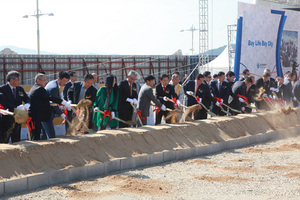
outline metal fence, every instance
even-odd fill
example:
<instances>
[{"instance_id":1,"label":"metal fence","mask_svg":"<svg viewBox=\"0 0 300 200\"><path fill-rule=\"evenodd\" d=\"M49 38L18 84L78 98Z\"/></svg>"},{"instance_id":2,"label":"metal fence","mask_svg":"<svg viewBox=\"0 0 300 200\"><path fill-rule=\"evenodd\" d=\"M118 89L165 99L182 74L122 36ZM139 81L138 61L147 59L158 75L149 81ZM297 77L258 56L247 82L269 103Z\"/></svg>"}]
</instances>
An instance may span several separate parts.
<instances>
[{"instance_id":1,"label":"metal fence","mask_svg":"<svg viewBox=\"0 0 300 200\"><path fill-rule=\"evenodd\" d=\"M2 55L0 58L0 84L6 83L6 73L12 70L16 70L21 73L21 85L33 85L35 76L38 72L43 71L46 73L48 80L56 79L60 71L76 71L78 77L78 81L82 80L86 73L95 73L100 77L105 78L107 75L112 74L116 75L118 82L125 79L130 70L134 70L138 72L140 76L139 77L140 82L143 82L143 78L148 75L151 74L155 76L157 81L161 74L167 74L171 76L172 72L179 71L181 80L184 76L184 74L189 74L199 61L198 56L166 55L101 55L97 56L93 55L43 55L39 56L35 55ZM196 75L199 72L195 71ZM195 78L195 75L190 77Z\"/></svg>"}]
</instances>

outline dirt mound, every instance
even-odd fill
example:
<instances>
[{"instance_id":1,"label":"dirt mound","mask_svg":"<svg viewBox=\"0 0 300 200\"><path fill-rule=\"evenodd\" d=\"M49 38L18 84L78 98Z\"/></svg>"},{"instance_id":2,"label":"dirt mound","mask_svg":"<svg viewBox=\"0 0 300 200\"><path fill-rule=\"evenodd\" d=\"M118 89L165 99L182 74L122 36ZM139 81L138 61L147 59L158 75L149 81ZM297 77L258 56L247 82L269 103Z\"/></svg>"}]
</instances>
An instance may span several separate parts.
<instances>
[{"instance_id":1,"label":"dirt mound","mask_svg":"<svg viewBox=\"0 0 300 200\"><path fill-rule=\"evenodd\" d=\"M167 150L172 150L190 148L221 142L274 130L284 129L297 126L300 113L299 108L295 112L291 112L287 115L278 110L270 112L255 114L247 114L230 117L216 117L206 120L174 124L169 124L154 126L147 126L139 128L129 128L117 130L106 130L91 134L65 137L52 139L48 141L24 141L12 144L0 144L0 179L9 179L15 177L20 177L31 174L69 168L106 162L116 158L130 157L161 152ZM292 147L294 149L298 148L297 144Z\"/></svg>"}]
</instances>

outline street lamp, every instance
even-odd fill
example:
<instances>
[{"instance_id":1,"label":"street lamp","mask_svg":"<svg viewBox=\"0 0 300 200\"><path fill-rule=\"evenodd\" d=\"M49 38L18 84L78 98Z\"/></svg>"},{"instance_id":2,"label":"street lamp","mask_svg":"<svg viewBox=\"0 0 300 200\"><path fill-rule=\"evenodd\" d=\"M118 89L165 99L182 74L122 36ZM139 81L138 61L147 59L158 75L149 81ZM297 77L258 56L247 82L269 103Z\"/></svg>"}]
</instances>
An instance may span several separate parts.
<instances>
[{"instance_id":1,"label":"street lamp","mask_svg":"<svg viewBox=\"0 0 300 200\"><path fill-rule=\"evenodd\" d=\"M192 25L192 27L190 29L180 30L180 32L188 31L192 32L192 48L190 49L192 53L192 56L194 51L193 45L193 41L194 35L193 37L194 33L193 35L194 31L195 31L199 30L197 29Z\"/></svg>"},{"instance_id":2,"label":"street lamp","mask_svg":"<svg viewBox=\"0 0 300 200\"><path fill-rule=\"evenodd\" d=\"M23 16L23 18L34 17L36 17L37 21L37 46L38 54L40 57L40 40L39 25L39 20L40 16L44 16L45 15L50 16L54 16L54 14L52 13L41 13L41 10L40 12L39 7L38 0L36 0L36 2L37 10L35 12L37 13L33 15L27 15Z\"/></svg>"}]
</instances>

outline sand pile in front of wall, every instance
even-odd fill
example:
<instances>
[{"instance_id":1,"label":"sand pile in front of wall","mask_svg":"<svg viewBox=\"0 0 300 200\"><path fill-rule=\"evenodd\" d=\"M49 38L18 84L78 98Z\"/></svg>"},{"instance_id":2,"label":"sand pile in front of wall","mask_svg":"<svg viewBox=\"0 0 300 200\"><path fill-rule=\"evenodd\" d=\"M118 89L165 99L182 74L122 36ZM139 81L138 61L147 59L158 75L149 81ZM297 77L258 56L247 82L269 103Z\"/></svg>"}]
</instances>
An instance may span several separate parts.
<instances>
[{"instance_id":1,"label":"sand pile in front of wall","mask_svg":"<svg viewBox=\"0 0 300 200\"><path fill-rule=\"evenodd\" d=\"M23 141L16 144L0 144L0 179L8 179L16 177L20 177L31 174L88 165L105 162L116 158L129 157L176 149L188 148L216 143L266 132L272 130L286 129L290 127L296 127L300 120L300 109L287 113L280 110L263 113L238 115L233 117L216 117L206 120L177 124L170 124L155 126L147 126L139 128L130 128L118 130L107 130L96 133L79 136L71 136L64 138L57 138L46 141L41 141L37 142L31 141Z\"/></svg>"}]
</instances>

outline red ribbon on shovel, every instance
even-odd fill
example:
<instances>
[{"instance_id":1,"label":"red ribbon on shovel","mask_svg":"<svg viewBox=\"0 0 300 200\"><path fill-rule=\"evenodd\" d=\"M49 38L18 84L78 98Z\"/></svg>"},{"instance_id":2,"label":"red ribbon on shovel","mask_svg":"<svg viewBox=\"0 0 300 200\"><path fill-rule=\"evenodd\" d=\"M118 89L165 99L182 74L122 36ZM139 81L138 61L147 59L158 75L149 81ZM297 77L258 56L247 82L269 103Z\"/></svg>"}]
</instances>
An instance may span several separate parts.
<instances>
[{"instance_id":1,"label":"red ribbon on shovel","mask_svg":"<svg viewBox=\"0 0 300 200\"><path fill-rule=\"evenodd\" d=\"M27 122L23 123L26 125L27 125L27 128L28 126L30 133L32 130L33 128L34 130L34 125L32 121L32 117L29 117Z\"/></svg>"},{"instance_id":2,"label":"red ribbon on shovel","mask_svg":"<svg viewBox=\"0 0 300 200\"><path fill-rule=\"evenodd\" d=\"M142 117L141 114L141 110L139 110L135 113L141 118L139 119L145 119L145 117Z\"/></svg>"}]
</instances>

